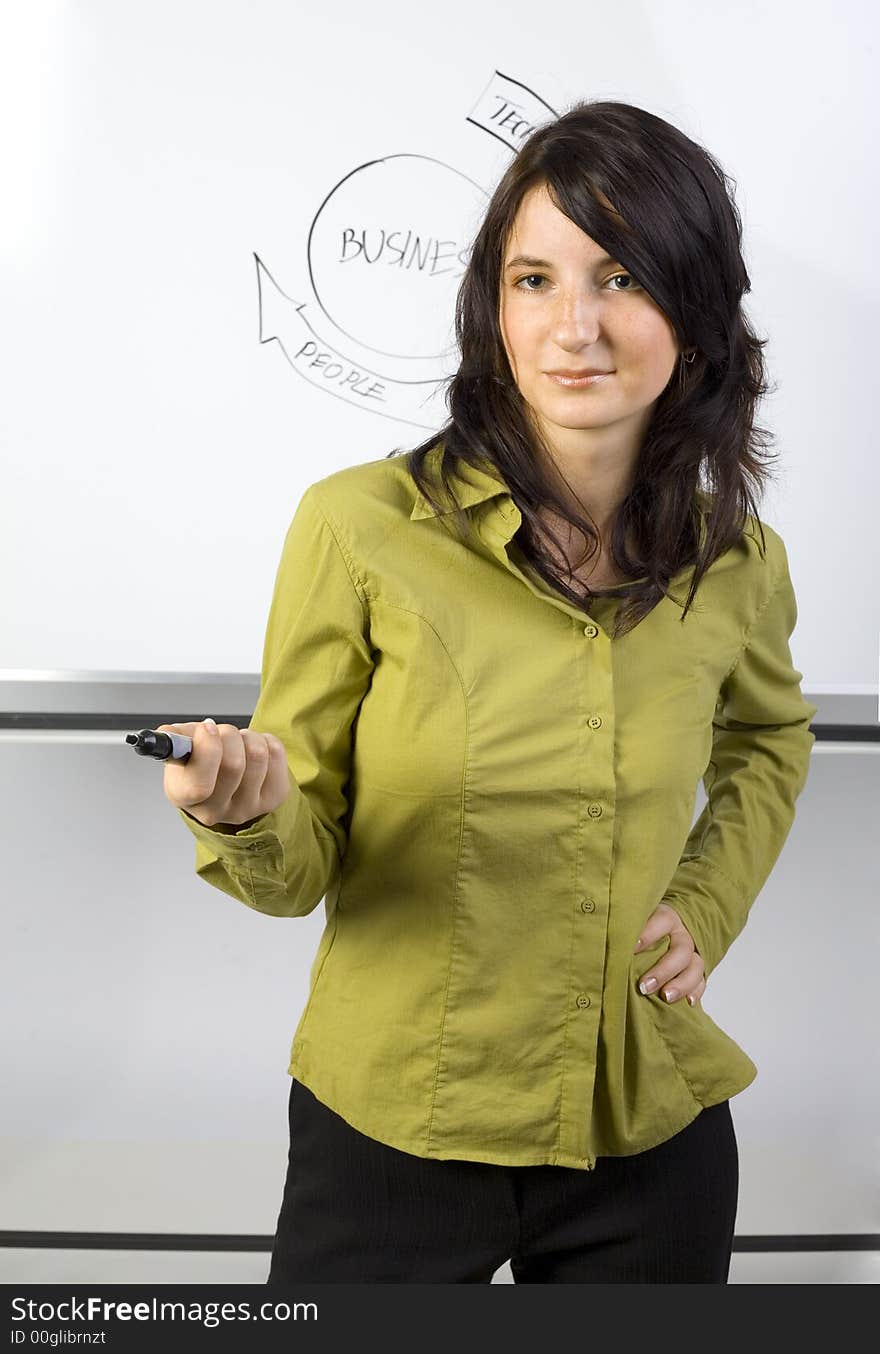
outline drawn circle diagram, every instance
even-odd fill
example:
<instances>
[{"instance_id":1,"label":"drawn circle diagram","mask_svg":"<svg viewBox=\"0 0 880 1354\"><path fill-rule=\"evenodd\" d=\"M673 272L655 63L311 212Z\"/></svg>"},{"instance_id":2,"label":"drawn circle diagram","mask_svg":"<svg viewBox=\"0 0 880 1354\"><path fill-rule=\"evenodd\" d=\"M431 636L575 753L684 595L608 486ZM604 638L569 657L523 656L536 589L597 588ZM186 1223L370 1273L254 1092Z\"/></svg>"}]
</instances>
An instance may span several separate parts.
<instances>
[{"instance_id":1,"label":"drawn circle diagram","mask_svg":"<svg viewBox=\"0 0 880 1354\"><path fill-rule=\"evenodd\" d=\"M316 213L308 235L308 267L316 303L338 331L366 349L395 359L444 360L455 341L452 324L458 287L487 198L485 190L461 172L429 156L401 153L366 163L351 171L329 192Z\"/></svg>"}]
</instances>

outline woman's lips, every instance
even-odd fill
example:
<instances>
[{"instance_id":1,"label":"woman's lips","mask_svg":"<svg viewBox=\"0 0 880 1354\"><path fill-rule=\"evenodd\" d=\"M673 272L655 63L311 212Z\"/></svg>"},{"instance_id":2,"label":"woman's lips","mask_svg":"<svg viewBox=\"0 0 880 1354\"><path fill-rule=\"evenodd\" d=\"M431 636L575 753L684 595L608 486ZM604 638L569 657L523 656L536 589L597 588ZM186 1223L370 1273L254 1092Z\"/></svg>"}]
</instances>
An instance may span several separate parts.
<instances>
[{"instance_id":1,"label":"woman's lips","mask_svg":"<svg viewBox=\"0 0 880 1354\"><path fill-rule=\"evenodd\" d=\"M573 388L582 388L597 384L609 379L613 372L609 372L575 378L549 373L544 373L559 386Z\"/></svg>"}]
</instances>

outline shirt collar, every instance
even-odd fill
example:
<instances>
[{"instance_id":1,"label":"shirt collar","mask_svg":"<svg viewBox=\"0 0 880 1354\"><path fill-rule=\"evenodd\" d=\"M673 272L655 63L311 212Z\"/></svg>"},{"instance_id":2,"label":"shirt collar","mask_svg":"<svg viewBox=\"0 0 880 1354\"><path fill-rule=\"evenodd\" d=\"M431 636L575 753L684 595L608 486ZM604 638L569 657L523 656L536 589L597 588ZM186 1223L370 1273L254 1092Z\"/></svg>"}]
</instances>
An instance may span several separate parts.
<instances>
[{"instance_id":1,"label":"shirt collar","mask_svg":"<svg viewBox=\"0 0 880 1354\"><path fill-rule=\"evenodd\" d=\"M497 472L486 472L456 459L456 467L452 474L459 506L469 508L500 494L510 494L507 484ZM415 520L443 515L454 511L455 505L444 507L438 512L429 504L420 490L416 489L416 499L410 515L411 520ZM425 457L425 467L434 470L439 464L439 448L434 446Z\"/></svg>"},{"instance_id":2,"label":"shirt collar","mask_svg":"<svg viewBox=\"0 0 880 1354\"><path fill-rule=\"evenodd\" d=\"M519 511L513 503L509 488L498 472L482 471L456 458L452 477L459 503L465 509L502 494L510 498L510 511L501 510L505 518L520 519ZM420 490L416 489L416 499L410 515L411 521L448 514L454 510L453 505L440 509L439 513L427 501ZM702 550L707 532L706 515L708 497L705 491L697 489L696 497L698 507L700 546ZM425 459L425 468L435 469L439 462L440 445L438 444L429 450Z\"/></svg>"}]
</instances>

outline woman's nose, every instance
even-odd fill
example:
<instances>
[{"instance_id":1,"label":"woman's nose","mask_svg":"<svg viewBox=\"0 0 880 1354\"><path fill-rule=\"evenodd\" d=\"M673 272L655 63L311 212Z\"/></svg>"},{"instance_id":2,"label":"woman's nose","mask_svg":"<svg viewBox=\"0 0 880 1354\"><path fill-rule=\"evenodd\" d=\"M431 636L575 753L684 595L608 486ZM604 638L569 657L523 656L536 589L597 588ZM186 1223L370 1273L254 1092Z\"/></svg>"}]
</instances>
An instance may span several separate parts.
<instances>
[{"instance_id":1,"label":"woman's nose","mask_svg":"<svg viewBox=\"0 0 880 1354\"><path fill-rule=\"evenodd\" d=\"M555 334L575 335L581 341L595 341L600 328L598 299L592 294L580 291L564 293L560 297L554 313L552 325Z\"/></svg>"}]
</instances>

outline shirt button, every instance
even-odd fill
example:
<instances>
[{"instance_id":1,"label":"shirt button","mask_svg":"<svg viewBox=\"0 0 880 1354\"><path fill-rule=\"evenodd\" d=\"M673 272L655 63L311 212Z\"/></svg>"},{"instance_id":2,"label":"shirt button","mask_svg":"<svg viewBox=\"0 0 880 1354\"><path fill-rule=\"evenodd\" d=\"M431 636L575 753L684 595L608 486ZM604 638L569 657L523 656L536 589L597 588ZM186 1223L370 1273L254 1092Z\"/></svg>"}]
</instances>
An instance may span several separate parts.
<instances>
[{"instance_id":1,"label":"shirt button","mask_svg":"<svg viewBox=\"0 0 880 1354\"><path fill-rule=\"evenodd\" d=\"M603 811L601 804L594 802L589 804L588 811L589 816L596 818L600 817Z\"/></svg>"},{"instance_id":2,"label":"shirt button","mask_svg":"<svg viewBox=\"0 0 880 1354\"><path fill-rule=\"evenodd\" d=\"M577 1006L581 1008L585 1008L590 1006L591 1002L589 995L582 993L577 996L576 1001Z\"/></svg>"},{"instance_id":3,"label":"shirt button","mask_svg":"<svg viewBox=\"0 0 880 1354\"><path fill-rule=\"evenodd\" d=\"M598 636L598 629L594 624L589 624L582 629L585 636L592 638Z\"/></svg>"},{"instance_id":4,"label":"shirt button","mask_svg":"<svg viewBox=\"0 0 880 1354\"><path fill-rule=\"evenodd\" d=\"M595 902L589 898L582 898L580 901L580 907L583 912L587 913L591 913L595 911Z\"/></svg>"},{"instance_id":5,"label":"shirt button","mask_svg":"<svg viewBox=\"0 0 880 1354\"><path fill-rule=\"evenodd\" d=\"M588 721L589 727L593 729L597 729L602 726L602 721L601 717L595 715L590 717Z\"/></svg>"}]
</instances>

